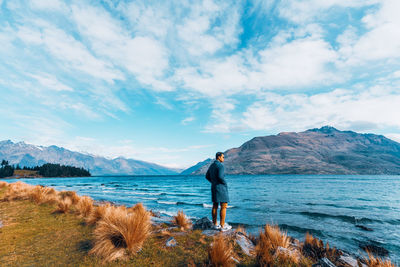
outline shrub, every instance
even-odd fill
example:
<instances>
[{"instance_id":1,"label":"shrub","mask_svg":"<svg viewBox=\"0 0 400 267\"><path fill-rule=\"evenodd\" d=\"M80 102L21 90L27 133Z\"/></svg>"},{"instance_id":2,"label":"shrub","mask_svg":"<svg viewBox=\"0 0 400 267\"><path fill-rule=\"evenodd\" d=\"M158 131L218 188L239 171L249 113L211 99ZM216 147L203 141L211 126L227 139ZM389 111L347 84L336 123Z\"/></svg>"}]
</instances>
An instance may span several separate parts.
<instances>
[{"instance_id":1,"label":"shrub","mask_svg":"<svg viewBox=\"0 0 400 267\"><path fill-rule=\"evenodd\" d=\"M276 253L278 247L284 248L284 249L288 248L290 243L290 239L286 233L281 232L278 226L272 226L267 224L264 228L264 232L261 232L259 239L256 246L256 256L258 263L262 266L273 266L274 263L277 257L284 261L286 257L281 253Z\"/></svg>"},{"instance_id":2,"label":"shrub","mask_svg":"<svg viewBox=\"0 0 400 267\"><path fill-rule=\"evenodd\" d=\"M303 255L304 255L313 259L313 260L317 260L322 258L325 257L329 259L330 261L335 262L339 258L340 254L335 248L331 249L329 246L329 243L327 243L325 248L323 241L313 237L311 234L307 233L305 239L304 243L302 247L302 251Z\"/></svg>"},{"instance_id":3,"label":"shrub","mask_svg":"<svg viewBox=\"0 0 400 267\"><path fill-rule=\"evenodd\" d=\"M90 213L87 217L86 219L86 223L92 225L96 224L100 219L102 219L108 208L112 207L111 206L108 202L107 204L93 207L93 208Z\"/></svg>"},{"instance_id":4,"label":"shrub","mask_svg":"<svg viewBox=\"0 0 400 267\"><path fill-rule=\"evenodd\" d=\"M183 212L184 211L178 211L177 215L174 216L172 220L172 223L180 227L181 230L185 230L190 228L191 227L191 223L189 219L187 218Z\"/></svg>"},{"instance_id":5,"label":"shrub","mask_svg":"<svg viewBox=\"0 0 400 267\"><path fill-rule=\"evenodd\" d=\"M365 258L366 265L369 267L397 267L393 264L392 264L390 260L387 260L383 261L383 260L379 258L375 258L372 253L371 253L368 251L367 250L368 258Z\"/></svg>"},{"instance_id":6,"label":"shrub","mask_svg":"<svg viewBox=\"0 0 400 267\"><path fill-rule=\"evenodd\" d=\"M219 234L215 236L214 237L213 241L208 251L210 265L213 266L221 266L226 267L235 265L232 257L233 255L233 251L232 246L224 236L221 232L220 234Z\"/></svg>"},{"instance_id":7,"label":"shrub","mask_svg":"<svg viewBox=\"0 0 400 267\"><path fill-rule=\"evenodd\" d=\"M93 199L87 196L84 196L80 198L79 201L76 206L77 211L82 217L86 217L89 216L89 215L93 209Z\"/></svg>"},{"instance_id":8,"label":"shrub","mask_svg":"<svg viewBox=\"0 0 400 267\"><path fill-rule=\"evenodd\" d=\"M70 198L72 204L75 205L79 202L80 198L75 191L63 191L59 192L59 195L61 199Z\"/></svg>"},{"instance_id":9,"label":"shrub","mask_svg":"<svg viewBox=\"0 0 400 267\"><path fill-rule=\"evenodd\" d=\"M58 203L58 205L55 211L53 212L58 213L67 213L70 209L72 204L72 200L69 198L64 198L66 199L61 199Z\"/></svg>"},{"instance_id":10,"label":"shrub","mask_svg":"<svg viewBox=\"0 0 400 267\"><path fill-rule=\"evenodd\" d=\"M94 247L91 249L90 254L94 254L103 258L107 262L120 258L121 259L127 258L128 254L134 255L140 250L144 242L149 235L151 226L150 221L150 214L144 209L138 209L134 212L128 213L126 209L118 207L109 207L106 211L102 219L98 222L94 231Z\"/></svg>"}]
</instances>

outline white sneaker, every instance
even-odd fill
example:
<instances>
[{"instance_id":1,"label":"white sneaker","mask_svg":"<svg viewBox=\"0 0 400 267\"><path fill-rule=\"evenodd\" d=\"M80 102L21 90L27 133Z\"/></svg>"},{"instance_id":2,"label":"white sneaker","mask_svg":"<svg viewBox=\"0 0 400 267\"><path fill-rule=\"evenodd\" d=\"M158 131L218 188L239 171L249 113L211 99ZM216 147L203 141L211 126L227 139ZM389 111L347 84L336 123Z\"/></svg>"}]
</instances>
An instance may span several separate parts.
<instances>
[{"instance_id":1,"label":"white sneaker","mask_svg":"<svg viewBox=\"0 0 400 267\"><path fill-rule=\"evenodd\" d=\"M225 223L223 228L222 226L220 229L222 232L227 231L233 228L231 227L233 226L228 225L230 224Z\"/></svg>"},{"instance_id":2,"label":"white sneaker","mask_svg":"<svg viewBox=\"0 0 400 267\"><path fill-rule=\"evenodd\" d=\"M214 224L212 228L215 230L220 230L221 229L221 225L219 224L215 225Z\"/></svg>"}]
</instances>

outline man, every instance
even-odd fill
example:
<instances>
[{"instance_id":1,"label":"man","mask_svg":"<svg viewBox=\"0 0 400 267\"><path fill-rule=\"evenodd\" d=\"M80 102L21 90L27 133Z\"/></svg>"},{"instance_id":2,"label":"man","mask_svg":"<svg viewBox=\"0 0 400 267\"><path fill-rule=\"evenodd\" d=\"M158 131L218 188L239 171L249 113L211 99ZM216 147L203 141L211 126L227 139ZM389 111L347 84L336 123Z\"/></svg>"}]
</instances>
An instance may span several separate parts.
<instances>
[{"instance_id":1,"label":"man","mask_svg":"<svg viewBox=\"0 0 400 267\"><path fill-rule=\"evenodd\" d=\"M216 159L210 166L206 174L206 178L211 184L211 190L213 206L212 211L212 218L214 226L214 229L219 229L222 231L226 231L233 228L225 222L226 212L228 201L229 203L228 189L226 181L224 178L224 167L222 163L224 162L224 154L221 152L216 152ZM219 203L221 207L220 212L220 225L217 224L217 213Z\"/></svg>"}]
</instances>

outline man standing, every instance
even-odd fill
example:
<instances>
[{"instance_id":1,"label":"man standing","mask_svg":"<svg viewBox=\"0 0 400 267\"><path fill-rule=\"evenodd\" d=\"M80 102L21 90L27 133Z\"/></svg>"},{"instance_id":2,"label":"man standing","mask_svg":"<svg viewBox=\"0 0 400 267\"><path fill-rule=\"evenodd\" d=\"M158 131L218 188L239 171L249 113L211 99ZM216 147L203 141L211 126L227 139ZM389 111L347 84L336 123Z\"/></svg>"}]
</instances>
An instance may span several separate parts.
<instances>
[{"instance_id":1,"label":"man standing","mask_svg":"<svg viewBox=\"0 0 400 267\"><path fill-rule=\"evenodd\" d=\"M228 190L227 184L224 178L224 167L222 163L224 162L224 154L221 152L216 152L216 159L210 166L206 174L206 178L211 184L211 190L213 206L212 211L212 218L214 226L214 229L219 229L222 231L226 231L233 228L225 222L226 213L227 205L229 201ZM220 210L220 225L217 224L217 213L219 203L221 207Z\"/></svg>"}]
</instances>

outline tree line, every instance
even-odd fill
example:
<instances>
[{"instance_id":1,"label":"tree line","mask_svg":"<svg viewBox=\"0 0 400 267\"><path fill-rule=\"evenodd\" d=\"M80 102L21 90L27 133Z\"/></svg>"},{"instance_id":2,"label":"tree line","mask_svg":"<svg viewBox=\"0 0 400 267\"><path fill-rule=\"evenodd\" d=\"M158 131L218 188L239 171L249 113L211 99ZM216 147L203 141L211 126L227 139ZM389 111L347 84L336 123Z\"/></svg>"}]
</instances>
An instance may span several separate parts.
<instances>
[{"instance_id":1,"label":"tree line","mask_svg":"<svg viewBox=\"0 0 400 267\"><path fill-rule=\"evenodd\" d=\"M9 177L14 175L14 170L25 170L36 171L38 175L45 177L86 177L91 176L89 170L82 168L57 164L47 163L41 166L29 167L24 166L22 169L18 164L16 166L10 165L8 161L2 160L1 164L0 173L0 178Z\"/></svg>"}]
</instances>

